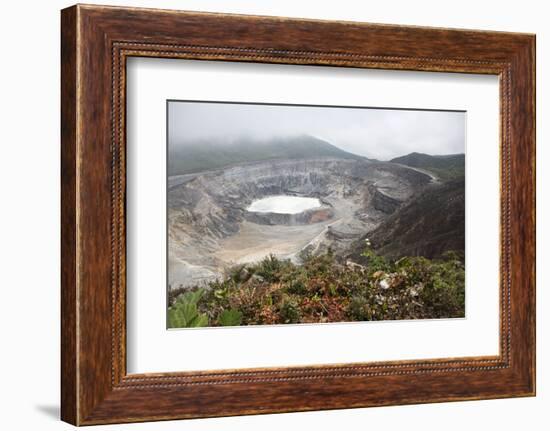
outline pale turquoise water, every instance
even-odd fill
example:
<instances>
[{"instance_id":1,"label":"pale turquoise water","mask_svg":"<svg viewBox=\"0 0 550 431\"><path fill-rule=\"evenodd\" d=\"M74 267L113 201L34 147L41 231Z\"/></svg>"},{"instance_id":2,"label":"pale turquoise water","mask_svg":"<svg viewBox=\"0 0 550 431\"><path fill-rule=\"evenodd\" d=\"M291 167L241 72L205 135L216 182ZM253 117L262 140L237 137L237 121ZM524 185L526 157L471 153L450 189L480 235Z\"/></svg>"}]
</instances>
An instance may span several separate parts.
<instances>
[{"instance_id":1,"label":"pale turquoise water","mask_svg":"<svg viewBox=\"0 0 550 431\"><path fill-rule=\"evenodd\" d=\"M254 201L247 209L247 210L251 212L288 214L296 214L309 209L318 208L322 205L318 198L299 197L293 196L280 195L278 196L272 196Z\"/></svg>"}]
</instances>

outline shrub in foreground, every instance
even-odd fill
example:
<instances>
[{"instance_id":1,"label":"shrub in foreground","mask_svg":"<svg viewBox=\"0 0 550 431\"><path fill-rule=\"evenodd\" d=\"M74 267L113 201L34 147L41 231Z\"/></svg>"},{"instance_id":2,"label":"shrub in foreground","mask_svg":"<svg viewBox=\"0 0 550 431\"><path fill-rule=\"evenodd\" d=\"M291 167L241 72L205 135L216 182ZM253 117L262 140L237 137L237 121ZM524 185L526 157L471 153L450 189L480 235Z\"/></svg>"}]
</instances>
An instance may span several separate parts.
<instances>
[{"instance_id":1,"label":"shrub in foreground","mask_svg":"<svg viewBox=\"0 0 550 431\"><path fill-rule=\"evenodd\" d=\"M170 327L228 326L272 324L314 323L408 319L447 318L464 317L465 289L464 264L457 254L449 253L439 260L432 260L421 257L406 257L392 261L376 254L368 244L364 254L367 265L339 261L331 252L318 256L303 255L301 265L269 256L255 264L241 265L230 270L224 279L210 283L206 286L171 291L168 321Z\"/></svg>"}]
</instances>

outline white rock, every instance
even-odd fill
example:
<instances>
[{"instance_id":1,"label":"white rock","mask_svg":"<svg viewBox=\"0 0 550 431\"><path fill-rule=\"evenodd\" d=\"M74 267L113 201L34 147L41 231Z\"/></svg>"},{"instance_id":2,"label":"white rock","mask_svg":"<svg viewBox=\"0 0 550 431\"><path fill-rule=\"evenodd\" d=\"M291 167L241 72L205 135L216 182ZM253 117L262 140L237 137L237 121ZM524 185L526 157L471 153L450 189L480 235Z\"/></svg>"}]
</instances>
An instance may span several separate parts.
<instances>
[{"instance_id":1,"label":"white rock","mask_svg":"<svg viewBox=\"0 0 550 431\"><path fill-rule=\"evenodd\" d=\"M386 290L390 287L389 283L387 279L382 279L384 280L379 281L379 287L384 290Z\"/></svg>"}]
</instances>

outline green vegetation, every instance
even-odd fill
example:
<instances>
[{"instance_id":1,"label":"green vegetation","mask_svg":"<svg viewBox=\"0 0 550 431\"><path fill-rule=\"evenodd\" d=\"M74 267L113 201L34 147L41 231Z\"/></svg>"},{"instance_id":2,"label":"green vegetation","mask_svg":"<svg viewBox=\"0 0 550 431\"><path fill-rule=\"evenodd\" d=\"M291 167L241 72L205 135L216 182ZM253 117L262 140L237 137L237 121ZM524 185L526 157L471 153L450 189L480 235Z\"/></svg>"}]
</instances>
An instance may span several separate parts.
<instances>
[{"instance_id":1,"label":"green vegetation","mask_svg":"<svg viewBox=\"0 0 550 431\"><path fill-rule=\"evenodd\" d=\"M366 249L363 254L367 262L364 266L349 262L341 262L329 251L326 255L316 256L304 255L302 266L271 256L256 264L244 265L233 268L222 281L211 282L206 288L195 287L190 289L171 291L169 314L169 327L258 325L265 324L310 323L406 319L447 318L464 317L465 284L463 259L453 253L447 253L442 259L432 260L421 257L406 257L392 261L376 254L367 242Z\"/></svg>"},{"instance_id":2,"label":"green vegetation","mask_svg":"<svg viewBox=\"0 0 550 431\"><path fill-rule=\"evenodd\" d=\"M220 314L219 321L220 326L237 326L241 325L242 315L240 311L233 309L225 310Z\"/></svg>"},{"instance_id":3,"label":"green vegetation","mask_svg":"<svg viewBox=\"0 0 550 431\"><path fill-rule=\"evenodd\" d=\"M413 152L407 155L395 158L389 161L413 167L427 170L434 173L443 182L459 178L463 178L465 174L465 154L441 155L431 155Z\"/></svg>"},{"instance_id":4,"label":"green vegetation","mask_svg":"<svg viewBox=\"0 0 550 431\"><path fill-rule=\"evenodd\" d=\"M169 327L176 327L180 328L187 327L203 327L208 325L208 315L198 312L197 304L204 292L203 290L199 289L198 290L185 292L178 297L172 306L168 309L168 319Z\"/></svg>"}]
</instances>

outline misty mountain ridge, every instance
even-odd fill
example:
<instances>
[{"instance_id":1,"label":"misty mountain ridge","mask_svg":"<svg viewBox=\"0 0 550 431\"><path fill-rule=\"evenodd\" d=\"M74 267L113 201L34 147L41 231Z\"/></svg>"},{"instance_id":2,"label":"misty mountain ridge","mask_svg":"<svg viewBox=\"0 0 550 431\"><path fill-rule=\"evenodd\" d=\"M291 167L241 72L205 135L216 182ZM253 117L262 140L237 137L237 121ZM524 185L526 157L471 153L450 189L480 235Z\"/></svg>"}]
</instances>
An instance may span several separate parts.
<instances>
[{"instance_id":1,"label":"misty mountain ridge","mask_svg":"<svg viewBox=\"0 0 550 431\"><path fill-rule=\"evenodd\" d=\"M465 154L437 155L431 155L415 152L391 159L390 162L404 165L416 168L424 169L430 171L439 176L442 181L445 181L464 177L465 173Z\"/></svg>"},{"instance_id":2,"label":"misty mountain ridge","mask_svg":"<svg viewBox=\"0 0 550 431\"><path fill-rule=\"evenodd\" d=\"M303 135L275 137L264 139L245 137L231 140L211 139L198 140L182 145L174 145L169 148L168 176L200 172L244 163L280 159L297 159L320 158L326 157L344 159L356 159L367 160L366 158L343 150L322 139L309 135Z\"/></svg>"}]
</instances>

